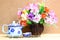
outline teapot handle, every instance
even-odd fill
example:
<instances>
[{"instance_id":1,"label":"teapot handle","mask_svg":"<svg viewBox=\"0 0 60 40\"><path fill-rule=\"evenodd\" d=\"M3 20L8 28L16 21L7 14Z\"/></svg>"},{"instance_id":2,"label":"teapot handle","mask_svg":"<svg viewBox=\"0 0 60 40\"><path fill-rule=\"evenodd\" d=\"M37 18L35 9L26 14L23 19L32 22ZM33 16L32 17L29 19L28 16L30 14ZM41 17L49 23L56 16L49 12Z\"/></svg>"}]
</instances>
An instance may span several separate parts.
<instances>
[{"instance_id":1,"label":"teapot handle","mask_svg":"<svg viewBox=\"0 0 60 40\"><path fill-rule=\"evenodd\" d=\"M5 33L9 33L7 32L9 31L5 32L4 27L9 25L5 24L2 26L2 32Z\"/></svg>"}]
</instances>

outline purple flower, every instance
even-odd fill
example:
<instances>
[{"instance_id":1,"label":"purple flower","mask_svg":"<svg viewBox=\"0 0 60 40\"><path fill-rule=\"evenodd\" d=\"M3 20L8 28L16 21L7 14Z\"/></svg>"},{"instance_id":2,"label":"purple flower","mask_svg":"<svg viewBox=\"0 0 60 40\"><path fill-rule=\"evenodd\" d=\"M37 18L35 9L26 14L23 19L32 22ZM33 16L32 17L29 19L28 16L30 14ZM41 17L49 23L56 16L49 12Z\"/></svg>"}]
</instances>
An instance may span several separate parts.
<instances>
[{"instance_id":1,"label":"purple flower","mask_svg":"<svg viewBox=\"0 0 60 40\"><path fill-rule=\"evenodd\" d=\"M33 13L29 13L28 15L28 19L33 20L33 19L35 16Z\"/></svg>"}]
</instances>

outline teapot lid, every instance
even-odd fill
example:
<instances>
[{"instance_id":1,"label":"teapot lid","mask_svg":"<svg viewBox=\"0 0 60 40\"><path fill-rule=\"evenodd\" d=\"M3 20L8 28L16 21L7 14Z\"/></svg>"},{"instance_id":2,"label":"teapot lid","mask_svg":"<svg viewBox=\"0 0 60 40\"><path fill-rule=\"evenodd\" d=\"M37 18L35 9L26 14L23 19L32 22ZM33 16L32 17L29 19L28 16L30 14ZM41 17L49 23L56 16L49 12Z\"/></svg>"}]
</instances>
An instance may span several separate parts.
<instances>
[{"instance_id":1,"label":"teapot lid","mask_svg":"<svg viewBox=\"0 0 60 40\"><path fill-rule=\"evenodd\" d=\"M12 23L7 26L12 27L17 27L22 26L20 24L15 22L14 20Z\"/></svg>"}]
</instances>

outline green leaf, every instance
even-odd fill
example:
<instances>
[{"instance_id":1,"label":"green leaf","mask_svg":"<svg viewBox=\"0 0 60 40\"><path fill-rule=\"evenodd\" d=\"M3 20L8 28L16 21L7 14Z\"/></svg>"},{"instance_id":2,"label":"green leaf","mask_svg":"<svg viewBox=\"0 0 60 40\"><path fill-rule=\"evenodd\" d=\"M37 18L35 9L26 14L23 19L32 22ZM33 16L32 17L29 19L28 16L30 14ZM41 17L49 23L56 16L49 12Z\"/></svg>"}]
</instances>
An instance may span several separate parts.
<instances>
[{"instance_id":1,"label":"green leaf","mask_svg":"<svg viewBox=\"0 0 60 40\"><path fill-rule=\"evenodd\" d=\"M32 9L28 10L27 11L28 15L29 14L31 10Z\"/></svg>"},{"instance_id":2,"label":"green leaf","mask_svg":"<svg viewBox=\"0 0 60 40\"><path fill-rule=\"evenodd\" d=\"M42 14L44 12L44 8L45 7L41 6L40 5L39 14Z\"/></svg>"},{"instance_id":3,"label":"green leaf","mask_svg":"<svg viewBox=\"0 0 60 40\"><path fill-rule=\"evenodd\" d=\"M27 20L27 24L31 24L33 23L29 20Z\"/></svg>"},{"instance_id":4,"label":"green leaf","mask_svg":"<svg viewBox=\"0 0 60 40\"><path fill-rule=\"evenodd\" d=\"M39 14L42 14L44 11L44 3L40 4L38 4L39 6Z\"/></svg>"},{"instance_id":5,"label":"green leaf","mask_svg":"<svg viewBox=\"0 0 60 40\"><path fill-rule=\"evenodd\" d=\"M40 24L43 24L44 23L44 19L41 19L40 22Z\"/></svg>"}]
</instances>

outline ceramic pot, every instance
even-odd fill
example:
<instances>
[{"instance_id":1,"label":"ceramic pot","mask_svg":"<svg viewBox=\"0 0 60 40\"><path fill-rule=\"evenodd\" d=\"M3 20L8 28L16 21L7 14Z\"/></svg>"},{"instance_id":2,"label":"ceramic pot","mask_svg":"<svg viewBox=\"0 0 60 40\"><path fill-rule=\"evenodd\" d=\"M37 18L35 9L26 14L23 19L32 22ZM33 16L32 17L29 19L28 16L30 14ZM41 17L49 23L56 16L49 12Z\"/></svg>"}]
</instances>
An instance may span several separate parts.
<instances>
[{"instance_id":1,"label":"ceramic pot","mask_svg":"<svg viewBox=\"0 0 60 40\"><path fill-rule=\"evenodd\" d=\"M14 20L13 23L8 25L6 24L5 23L2 27L2 32L6 34L7 34L8 37L19 37L23 36L22 33L22 28L23 28L20 24L16 23L15 22ZM5 32L4 27L6 27L7 25L8 29L7 32Z\"/></svg>"}]
</instances>

